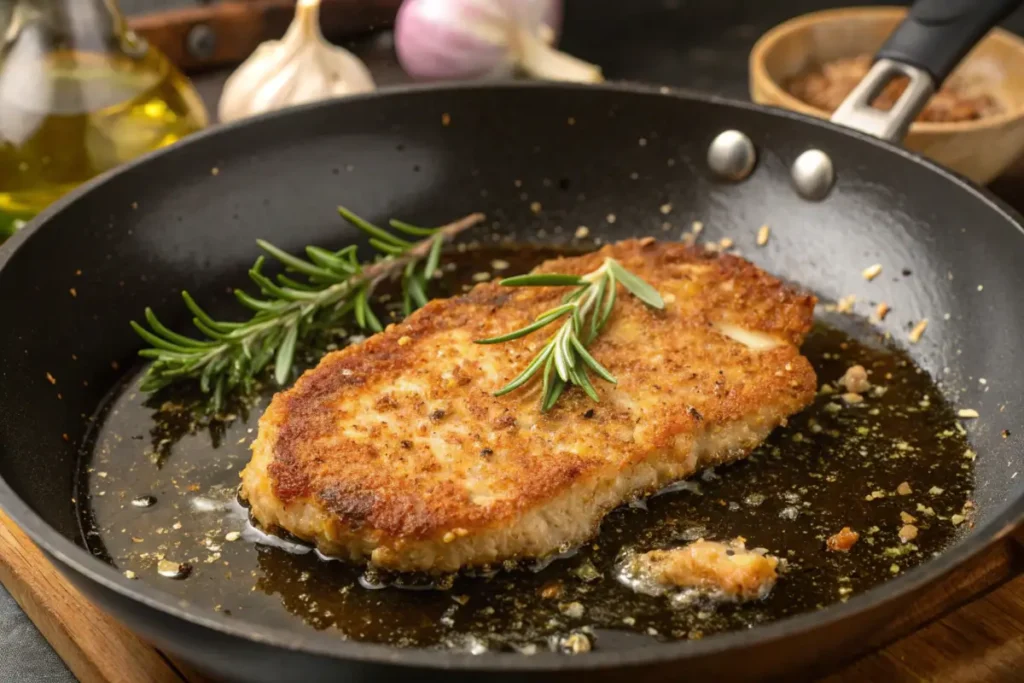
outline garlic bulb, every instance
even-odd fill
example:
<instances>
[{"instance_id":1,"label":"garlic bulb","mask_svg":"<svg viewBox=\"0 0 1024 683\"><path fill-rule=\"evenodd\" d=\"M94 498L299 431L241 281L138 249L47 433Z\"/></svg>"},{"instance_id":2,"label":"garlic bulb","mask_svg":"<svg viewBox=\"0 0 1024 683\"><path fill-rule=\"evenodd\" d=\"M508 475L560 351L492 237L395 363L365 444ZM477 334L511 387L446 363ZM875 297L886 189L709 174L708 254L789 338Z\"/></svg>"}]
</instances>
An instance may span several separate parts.
<instances>
[{"instance_id":1,"label":"garlic bulb","mask_svg":"<svg viewBox=\"0 0 1024 683\"><path fill-rule=\"evenodd\" d=\"M282 39L263 42L226 82L219 105L219 119L225 122L289 106L325 99L374 90L375 84L366 66L349 51L331 44L322 35L319 24L320 0L298 0L294 19Z\"/></svg>"},{"instance_id":2,"label":"garlic bulb","mask_svg":"<svg viewBox=\"0 0 1024 683\"><path fill-rule=\"evenodd\" d=\"M426 80L448 80L507 76L513 67L535 78L593 83L604 80L600 68L556 49L563 8L561 0L404 0L396 19L395 42L399 60L406 72L415 78Z\"/></svg>"}]
</instances>

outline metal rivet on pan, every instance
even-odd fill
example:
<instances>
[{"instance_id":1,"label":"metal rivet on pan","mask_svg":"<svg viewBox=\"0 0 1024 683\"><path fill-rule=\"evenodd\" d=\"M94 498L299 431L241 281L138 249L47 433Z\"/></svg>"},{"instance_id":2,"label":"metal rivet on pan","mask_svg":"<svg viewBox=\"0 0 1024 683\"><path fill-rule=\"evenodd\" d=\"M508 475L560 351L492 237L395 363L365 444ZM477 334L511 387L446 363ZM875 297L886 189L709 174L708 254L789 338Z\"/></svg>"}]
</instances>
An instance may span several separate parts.
<instances>
[{"instance_id":1,"label":"metal rivet on pan","mask_svg":"<svg viewBox=\"0 0 1024 683\"><path fill-rule=\"evenodd\" d=\"M210 58L214 53L216 46L216 35L211 27L205 24L196 24L189 31L186 37L186 46L189 53L194 59L204 60Z\"/></svg>"},{"instance_id":2,"label":"metal rivet on pan","mask_svg":"<svg viewBox=\"0 0 1024 683\"><path fill-rule=\"evenodd\" d=\"M718 135L712 142L708 151L708 165L715 174L723 178L735 181L743 180L750 174L756 164L756 149L748 136L736 130L726 130Z\"/></svg>"},{"instance_id":3,"label":"metal rivet on pan","mask_svg":"<svg viewBox=\"0 0 1024 683\"><path fill-rule=\"evenodd\" d=\"M791 168L792 180L799 194L807 200L822 200L829 192L835 179L834 166L829 156L820 150L816 149L811 149L804 152L796 159Z\"/></svg>"}]
</instances>

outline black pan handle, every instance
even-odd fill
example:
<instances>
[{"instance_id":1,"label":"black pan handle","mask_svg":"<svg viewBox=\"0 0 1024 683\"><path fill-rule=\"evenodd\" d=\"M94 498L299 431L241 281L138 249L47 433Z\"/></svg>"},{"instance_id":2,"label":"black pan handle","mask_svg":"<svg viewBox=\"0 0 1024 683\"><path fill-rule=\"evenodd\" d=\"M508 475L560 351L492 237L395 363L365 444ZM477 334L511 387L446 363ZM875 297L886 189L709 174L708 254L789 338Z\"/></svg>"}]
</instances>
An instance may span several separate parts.
<instances>
[{"instance_id":1,"label":"black pan handle","mask_svg":"<svg viewBox=\"0 0 1024 683\"><path fill-rule=\"evenodd\" d=\"M918 0L877 54L875 64L864 79L833 114L832 121L895 142L902 140L914 119L930 97L963 58L987 33L1016 8L1024 4L1024 0ZM870 103L893 78L902 75L911 79L908 87L890 110L885 112L873 108Z\"/></svg>"},{"instance_id":2,"label":"black pan handle","mask_svg":"<svg viewBox=\"0 0 1024 683\"><path fill-rule=\"evenodd\" d=\"M907 17L896 29L876 55L876 59L886 59L923 69L931 75L936 87L942 83L976 43L1021 4L1020 0L921 0L913 5Z\"/></svg>"}]
</instances>

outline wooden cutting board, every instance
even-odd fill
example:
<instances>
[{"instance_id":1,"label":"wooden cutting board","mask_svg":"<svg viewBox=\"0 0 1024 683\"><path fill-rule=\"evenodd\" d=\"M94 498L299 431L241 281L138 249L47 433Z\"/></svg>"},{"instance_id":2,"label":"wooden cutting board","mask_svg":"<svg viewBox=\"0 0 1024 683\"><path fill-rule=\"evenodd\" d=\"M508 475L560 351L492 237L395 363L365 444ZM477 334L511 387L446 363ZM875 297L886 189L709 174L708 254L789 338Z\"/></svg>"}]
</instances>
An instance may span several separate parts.
<instances>
[{"instance_id":1,"label":"wooden cutting board","mask_svg":"<svg viewBox=\"0 0 1024 683\"><path fill-rule=\"evenodd\" d=\"M901 618L893 622L871 642L876 651L824 678L821 683L941 681L945 683L1020 680L1024 653L1024 575L1020 575L1019 543L1007 538L927 591ZM95 607L73 588L6 514L0 511L0 580L82 683L213 683L206 678L152 648Z\"/></svg>"}]
</instances>

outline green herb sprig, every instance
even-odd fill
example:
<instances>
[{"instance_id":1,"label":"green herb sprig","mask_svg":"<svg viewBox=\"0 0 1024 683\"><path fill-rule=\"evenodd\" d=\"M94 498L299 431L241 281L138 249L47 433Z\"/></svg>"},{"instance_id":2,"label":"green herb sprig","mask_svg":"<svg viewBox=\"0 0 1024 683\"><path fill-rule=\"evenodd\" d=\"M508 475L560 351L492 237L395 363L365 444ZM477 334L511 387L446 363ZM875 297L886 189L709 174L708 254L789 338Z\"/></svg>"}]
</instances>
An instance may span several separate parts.
<instances>
[{"instance_id":1,"label":"green herb sprig","mask_svg":"<svg viewBox=\"0 0 1024 683\"><path fill-rule=\"evenodd\" d=\"M565 317L565 321L520 374L493 395L500 396L522 387L538 374L542 377L541 409L544 413L552 408L569 384L579 386L595 403L600 400L589 376L590 372L609 383L616 384L616 379L587 349L605 326L614 308L618 283L648 306L657 309L664 309L664 301L658 292L641 278L626 269L616 260L607 257L599 268L582 276L544 273L522 275L503 279L500 284L506 286L574 286L574 290L563 298L562 304L542 313L530 324L504 335L476 341L481 344L503 343L524 337Z\"/></svg>"},{"instance_id":2,"label":"green herb sprig","mask_svg":"<svg viewBox=\"0 0 1024 683\"><path fill-rule=\"evenodd\" d=\"M139 355L152 360L141 385L143 391L154 391L184 380L197 381L202 391L210 395L209 408L214 412L220 411L228 392L251 392L261 372L273 361L275 381L283 385L291 375L297 345L316 331L329 329L350 316L361 329L377 332L383 327L369 304L376 285L387 279L400 276L405 314L427 303L427 283L438 269L443 244L484 219L478 212L439 228L423 228L392 219L389 231L374 225L341 206L338 214L367 235L379 256L367 265L358 260L355 245L334 251L308 245L304 258L296 257L263 240L256 241L266 255L260 256L248 273L264 297L258 298L238 289L234 292L238 301L254 313L244 322L219 322L206 313L185 290L181 294L202 337L194 338L176 333L164 325L150 308L145 309L146 326L131 320L132 328L152 347L141 350ZM267 256L284 266L285 272L272 279L262 272ZM416 242L405 239L398 234L421 238Z\"/></svg>"}]
</instances>

